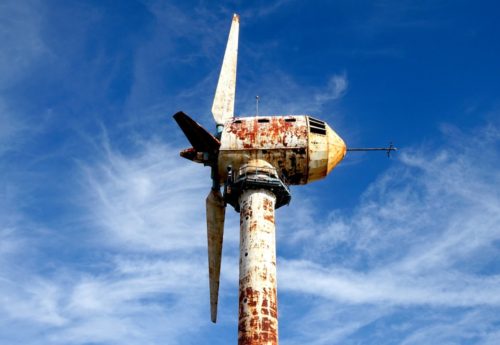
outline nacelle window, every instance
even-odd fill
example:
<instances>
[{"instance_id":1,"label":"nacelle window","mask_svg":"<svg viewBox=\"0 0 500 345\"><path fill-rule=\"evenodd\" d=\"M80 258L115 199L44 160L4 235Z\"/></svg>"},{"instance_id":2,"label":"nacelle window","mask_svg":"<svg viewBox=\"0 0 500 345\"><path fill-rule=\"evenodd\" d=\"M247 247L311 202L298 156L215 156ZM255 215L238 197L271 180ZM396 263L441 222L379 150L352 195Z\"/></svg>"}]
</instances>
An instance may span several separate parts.
<instances>
[{"instance_id":1,"label":"nacelle window","mask_svg":"<svg viewBox=\"0 0 500 345\"><path fill-rule=\"evenodd\" d=\"M268 123L270 122L269 119L265 118L259 118L258 121L258 123Z\"/></svg>"}]
</instances>

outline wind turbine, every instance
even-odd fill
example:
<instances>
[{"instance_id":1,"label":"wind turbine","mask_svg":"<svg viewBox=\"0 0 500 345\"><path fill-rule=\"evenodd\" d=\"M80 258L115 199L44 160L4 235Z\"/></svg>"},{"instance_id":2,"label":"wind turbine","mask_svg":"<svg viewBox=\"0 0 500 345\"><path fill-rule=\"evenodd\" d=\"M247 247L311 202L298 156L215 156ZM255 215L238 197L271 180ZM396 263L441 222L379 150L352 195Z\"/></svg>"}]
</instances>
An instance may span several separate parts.
<instances>
[{"instance_id":1,"label":"wind turbine","mask_svg":"<svg viewBox=\"0 0 500 345\"><path fill-rule=\"evenodd\" d=\"M276 272L275 209L289 203L291 198L289 185L301 185L325 178L344 157L347 151L382 150L389 152L396 150L392 145L387 148L349 149L337 133L325 122L306 115L234 117L234 109L239 27L239 16L234 14L212 108L212 112L216 125L216 133L212 135L183 112L178 112L173 116L192 146L179 154L183 157L211 168L212 187L206 199L206 207L211 320L216 323L225 213L226 204L230 204L240 215L239 305L238 345L278 344ZM224 194L219 190L224 186Z\"/></svg>"}]
</instances>

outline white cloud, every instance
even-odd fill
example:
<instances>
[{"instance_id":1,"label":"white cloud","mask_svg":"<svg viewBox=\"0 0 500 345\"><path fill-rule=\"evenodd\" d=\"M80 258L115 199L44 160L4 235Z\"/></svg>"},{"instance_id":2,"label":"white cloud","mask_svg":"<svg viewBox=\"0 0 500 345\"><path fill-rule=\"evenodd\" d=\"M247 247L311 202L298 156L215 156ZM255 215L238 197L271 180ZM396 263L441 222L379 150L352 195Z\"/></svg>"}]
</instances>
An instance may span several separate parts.
<instances>
[{"instance_id":1,"label":"white cloud","mask_svg":"<svg viewBox=\"0 0 500 345\"><path fill-rule=\"evenodd\" d=\"M348 87L348 82L347 77L345 73L338 75L337 74L332 76L329 81L326 90L316 93L315 98L318 102L323 103L341 98L345 93Z\"/></svg>"},{"instance_id":2,"label":"white cloud","mask_svg":"<svg viewBox=\"0 0 500 345\"><path fill-rule=\"evenodd\" d=\"M7 279L3 280L1 285L2 299L2 307L3 311L10 319L28 321L49 326L58 326L63 325L66 321L59 311L58 304L61 294L60 287L47 280L34 277L24 277L25 281L15 281Z\"/></svg>"},{"instance_id":3,"label":"white cloud","mask_svg":"<svg viewBox=\"0 0 500 345\"><path fill-rule=\"evenodd\" d=\"M435 323L427 325L410 334L404 338L401 344L406 345L412 345L429 343L430 339L433 343L448 344L465 343L463 339L480 339L479 344L496 344L500 338L496 327L491 321L495 319L495 315L491 311L483 310L481 312L477 311L470 311L442 318Z\"/></svg>"},{"instance_id":4,"label":"white cloud","mask_svg":"<svg viewBox=\"0 0 500 345\"><path fill-rule=\"evenodd\" d=\"M430 154L427 148L408 150L401 155L400 164L386 172L365 193L360 204L349 217L334 210L331 216L318 224L311 209L302 203L295 214L307 223L305 228L285 229L291 234L298 229L296 236L279 236L291 247L308 240L307 248L295 259L280 259L280 293L309 296L327 306L371 306L373 313L366 315L361 312L350 315L349 323L337 322L335 329L318 338L306 333L300 336L310 344L325 344L343 341L362 327L403 307L447 308L498 308L500 304L500 278L494 274L478 274L481 264L495 250L491 246L499 237L499 201L489 184L500 179L493 167L500 152L482 150L484 146L493 148L500 137L492 127L473 134L481 141L469 141L467 146L461 143L464 135L445 128L450 144ZM96 225L130 251L174 251L178 248L185 250L205 248L204 236L199 241L190 230L194 224L203 234L204 224L202 205L196 213L202 217L195 221L180 208L174 216L153 211L159 204L161 209L168 209L176 202L160 191L173 189L173 194L187 200L177 200L178 204L194 205L204 198L204 183L200 182L197 188L185 185L186 180L205 180L189 165L185 168L171 163L179 159L166 145L148 143L138 155L126 156L109 149L104 160L88 173L92 193L100 196L91 204L96 216ZM133 280L123 282L128 288L124 291L111 281L103 285L100 281L82 282L75 288L71 306L82 312L110 309L105 305L95 304L99 295L115 306L121 304L129 305L143 294L156 294L156 280L161 274L156 275L137 291ZM147 272L162 264L154 261L128 262L124 260L116 268L120 272ZM169 227L169 236L175 245L161 237L162 224L181 224L188 219L190 223L180 233ZM312 324L319 328L326 321L319 318ZM334 254L343 245L344 255ZM172 282L172 277L166 276L159 280ZM327 318L337 318L339 314L327 314ZM168 285L160 284L162 290L168 291ZM481 164L470 165L472 159ZM179 174L163 174L169 170ZM198 193L193 199L188 193ZM309 313L319 311L314 307ZM423 327L414 332L423 332ZM127 224L133 224L128 231Z\"/></svg>"},{"instance_id":5,"label":"white cloud","mask_svg":"<svg viewBox=\"0 0 500 345\"><path fill-rule=\"evenodd\" d=\"M278 10L293 1L287 0L277 0L275 1L270 1L265 3L260 6L249 9L244 11L241 15L242 17L247 18L253 17L260 18L273 14Z\"/></svg>"},{"instance_id":6,"label":"white cloud","mask_svg":"<svg viewBox=\"0 0 500 345\"><path fill-rule=\"evenodd\" d=\"M389 317L403 309L408 312L411 308L432 309L434 315L446 314L452 308L467 321L467 326L473 333L474 323L461 308L486 317L484 323L490 328L478 337L496 339L491 327L499 319L488 311L500 309L500 273L498 263L498 242L500 238L500 200L496 186L500 183L498 167L500 134L496 127L490 126L468 133L444 125L443 129L448 144L443 147L404 149L400 155L400 163L387 171L365 192L360 203L350 215L344 215L335 209L328 219L317 218L314 211L301 208L301 214L307 214L304 224L290 212L292 219L286 222L291 227L281 239L293 248L301 248L301 261L297 257L280 260L279 280L282 293L294 295L316 296L312 299L335 310L347 306L377 307L379 315L368 322L374 322L379 317ZM407 344L430 343L435 334L456 326L457 322L434 320L432 327L426 324L407 330ZM351 329L340 336L337 332L324 341L311 333L304 336L308 343L327 344L348 342L358 330L355 317L353 321L338 325L338 330ZM325 327L337 314L328 316L316 323ZM356 320L362 325L365 317L360 310ZM449 337L450 331L442 339L464 339L459 337ZM314 306L309 313L317 312Z\"/></svg>"},{"instance_id":7,"label":"white cloud","mask_svg":"<svg viewBox=\"0 0 500 345\"><path fill-rule=\"evenodd\" d=\"M120 248L134 251L151 250L190 250L203 247L205 243L204 199L210 188L210 169L183 160L178 154L179 150L157 142L144 144L136 155L126 156L108 148L104 158L94 166L85 168L88 185L88 195L92 200L88 204L94 226L103 231L110 242L119 244Z\"/></svg>"},{"instance_id":8,"label":"white cloud","mask_svg":"<svg viewBox=\"0 0 500 345\"><path fill-rule=\"evenodd\" d=\"M177 150L158 141L137 144L137 151L125 154L112 149L106 139L99 157L94 162L80 163L79 186L72 186L72 198L80 203L87 215L71 223L78 228L70 231L64 228L29 231L29 238L27 229L33 226L25 214L5 209L8 220L0 230L2 241L0 248L0 309L2 313L0 321L3 337L17 343L54 343L72 344L95 343L117 344L130 343L157 343L159 339L168 339L168 344L183 344L189 338L194 339L209 324L208 281L207 277L205 211L204 199L210 188L209 169L183 160ZM66 262L48 253L62 251L61 244L75 255L87 258L77 262ZM231 247L237 245L237 231L229 231L225 245ZM17 334L6 331L14 324L29 328L30 332ZM47 236L60 238L56 243L47 242ZM229 217L229 227L237 228L236 222ZM13 205L19 205L13 196L8 201ZM221 322L227 319L221 314Z\"/></svg>"},{"instance_id":9,"label":"white cloud","mask_svg":"<svg viewBox=\"0 0 500 345\"><path fill-rule=\"evenodd\" d=\"M169 259L164 256L151 257L144 255L139 257L129 255L124 258L117 257L113 260L102 260L107 269L98 272L77 270L68 265L52 272L50 277L32 272L21 266L21 272L14 273L10 272L10 277L2 279L0 283L2 317L0 317L0 327L5 341L11 325L23 325L30 329L28 333L18 333L10 335L15 343L31 343L33 335L37 339L34 343L52 343L72 344L99 343L113 344L134 343L155 343L160 339L168 339L168 344L181 344L186 334L191 331L193 335L201 331L209 324L208 301L208 293L201 293L207 289L205 263L198 254L190 259ZM22 266L22 263L10 261L10 265ZM192 329L192 324L198 325L197 329Z\"/></svg>"},{"instance_id":10,"label":"white cloud","mask_svg":"<svg viewBox=\"0 0 500 345\"><path fill-rule=\"evenodd\" d=\"M435 316L452 308L463 308L483 316L486 325L491 325L497 319L486 310L498 310L500 303L500 279L495 272L480 273L495 252L495 242L500 238L497 193L490 185L499 181L498 171L493 169L500 153L483 147L496 147L500 134L492 127L473 134L480 139L461 144L464 134L445 128L450 144L430 154L426 148L405 151L399 164L382 175L365 193L360 204L351 215L343 215L336 209L329 217L317 219L312 204L295 202L290 208L307 225L300 229L298 219L287 222L287 228L278 231L280 244L300 251L279 260L278 272L281 309L286 311L299 302L302 311L290 321L308 327L282 334L284 344L324 344L347 343L363 328L381 319L393 317L402 308L433 308ZM84 200L91 216L81 228L86 239L94 238L84 249L101 254L91 260L91 267L74 267L68 265L52 270L49 276L34 272L24 265L17 272L2 270L4 279L0 285L3 298L2 329L16 321L28 325L41 342L78 344L89 342L116 344L127 342L154 342L167 336L171 344L184 343L187 335L194 338L208 325L204 209L203 201L209 183L208 170L178 157L177 150L158 141L138 143L133 153L120 153L105 142L102 157L82 166ZM408 344L424 343L436 333L444 333L460 322L474 332L474 326L467 313L459 313L461 321L445 319L432 321L435 325L400 326ZM233 254L223 268L223 299L236 293L237 258L237 231L227 231ZM8 266L19 265L19 256L11 257L25 246L21 234L4 230L3 235L7 240L3 257ZM488 326L481 338L492 343L498 336ZM227 326L235 325L235 313L220 317ZM8 225L12 230L21 224L17 216ZM202 327L194 333L188 333L193 322ZM237 221L231 220L230 230L237 229ZM40 245L35 238L30 240L31 245ZM300 299L306 299L309 305L303 305ZM299 235L289 237L296 229Z\"/></svg>"},{"instance_id":11,"label":"white cloud","mask_svg":"<svg viewBox=\"0 0 500 345\"><path fill-rule=\"evenodd\" d=\"M414 272L408 272L399 268L381 269L366 273L342 269L327 269L309 262L283 261L280 276L282 289L318 296L328 299L350 303L369 303L406 306L411 305L433 305L453 307L460 307L486 305L500 307L500 277L477 277L461 274L457 272L440 272L439 276L430 275L414 276ZM306 280L308 284L300 284Z\"/></svg>"},{"instance_id":12,"label":"white cloud","mask_svg":"<svg viewBox=\"0 0 500 345\"><path fill-rule=\"evenodd\" d=\"M204 267L198 255L191 261L170 259L136 258L130 256L124 259L118 258L114 264L114 270L105 272L100 275L82 275L76 283L71 286L66 297L67 303L61 308L71 323L51 334L51 340L63 343L103 342L117 344L130 341L137 342L150 342L162 337L176 344L189 327L191 321L203 325L204 304L202 300L203 295L197 292L206 287Z\"/></svg>"},{"instance_id":13,"label":"white cloud","mask_svg":"<svg viewBox=\"0 0 500 345\"><path fill-rule=\"evenodd\" d=\"M345 94L348 84L348 80L346 74L333 75L329 80L325 87L315 87L298 82L295 78L273 65L272 69L265 71L262 76L253 76L253 80L245 80L245 87L238 90L237 101L238 108L237 115L254 115L256 107L255 104L255 95L258 94L260 98L259 107L259 113L267 115L294 114L308 114L320 116L323 108L328 102L339 99Z\"/></svg>"}]
</instances>

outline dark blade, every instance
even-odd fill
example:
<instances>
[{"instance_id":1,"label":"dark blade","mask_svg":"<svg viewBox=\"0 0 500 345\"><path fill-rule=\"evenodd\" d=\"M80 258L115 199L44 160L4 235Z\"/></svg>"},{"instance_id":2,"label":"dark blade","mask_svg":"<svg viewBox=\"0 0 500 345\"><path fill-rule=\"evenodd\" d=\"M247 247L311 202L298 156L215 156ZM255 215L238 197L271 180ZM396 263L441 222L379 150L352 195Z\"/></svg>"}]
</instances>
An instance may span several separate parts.
<instances>
[{"instance_id":1,"label":"dark blade","mask_svg":"<svg viewBox=\"0 0 500 345\"><path fill-rule=\"evenodd\" d=\"M206 199L207 234L208 244L209 283L210 291L211 321L215 323L217 318L217 312L219 288L223 239L225 212L225 207L222 195L219 190L212 189Z\"/></svg>"},{"instance_id":2,"label":"dark blade","mask_svg":"<svg viewBox=\"0 0 500 345\"><path fill-rule=\"evenodd\" d=\"M193 147L197 152L208 152L212 153L218 150L220 146L220 141L207 131L199 124L184 113L180 111L173 116L175 120Z\"/></svg>"}]
</instances>

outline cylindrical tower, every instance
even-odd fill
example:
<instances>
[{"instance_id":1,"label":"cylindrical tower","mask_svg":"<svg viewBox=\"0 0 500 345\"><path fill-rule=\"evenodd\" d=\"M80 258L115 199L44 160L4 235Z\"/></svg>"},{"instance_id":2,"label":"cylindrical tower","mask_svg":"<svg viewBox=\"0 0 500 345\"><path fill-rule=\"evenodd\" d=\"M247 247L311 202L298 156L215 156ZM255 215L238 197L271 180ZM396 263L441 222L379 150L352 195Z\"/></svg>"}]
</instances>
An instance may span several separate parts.
<instances>
[{"instance_id":1,"label":"cylindrical tower","mask_svg":"<svg viewBox=\"0 0 500 345\"><path fill-rule=\"evenodd\" d=\"M278 345L277 294L276 271L275 209L276 199L275 194L266 189L249 189L243 191L239 197L240 215L239 305L238 345Z\"/></svg>"}]
</instances>

